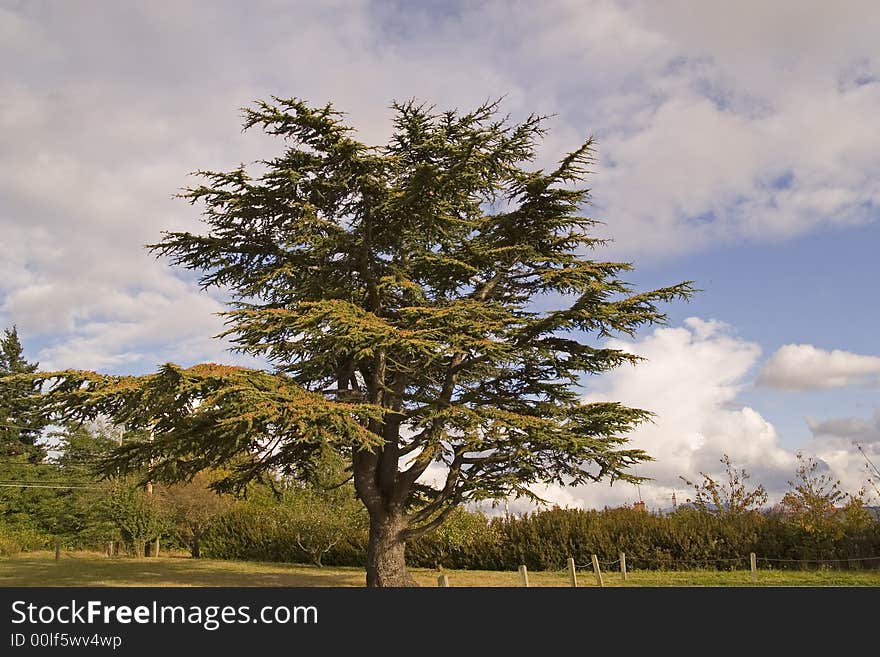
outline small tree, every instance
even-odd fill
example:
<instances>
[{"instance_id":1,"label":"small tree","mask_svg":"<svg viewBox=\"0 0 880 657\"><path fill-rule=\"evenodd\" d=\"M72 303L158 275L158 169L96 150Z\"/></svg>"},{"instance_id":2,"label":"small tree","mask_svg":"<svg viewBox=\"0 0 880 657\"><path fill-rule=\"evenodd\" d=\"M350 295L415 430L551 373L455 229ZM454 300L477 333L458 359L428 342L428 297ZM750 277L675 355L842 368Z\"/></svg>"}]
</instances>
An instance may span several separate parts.
<instances>
[{"instance_id":1,"label":"small tree","mask_svg":"<svg viewBox=\"0 0 880 657\"><path fill-rule=\"evenodd\" d=\"M136 557L143 557L146 542L162 534L166 527L156 497L147 495L137 486L130 481L118 480L109 485L108 494L102 503L102 517L113 524L126 547Z\"/></svg>"},{"instance_id":2,"label":"small tree","mask_svg":"<svg viewBox=\"0 0 880 657\"><path fill-rule=\"evenodd\" d=\"M341 542L350 540L359 526L359 505L353 496L343 505L333 503L314 489L305 488L296 491L286 497L282 517L292 533L298 546L309 558L314 565L322 567L323 556Z\"/></svg>"},{"instance_id":3,"label":"small tree","mask_svg":"<svg viewBox=\"0 0 880 657\"><path fill-rule=\"evenodd\" d=\"M297 544L316 566L321 567L323 556L341 542L354 540L365 527L363 508L356 498L355 492L346 473L346 463L337 453L324 447L302 482L295 482L284 494L285 509L283 516L294 535Z\"/></svg>"},{"instance_id":4,"label":"small tree","mask_svg":"<svg viewBox=\"0 0 880 657\"><path fill-rule=\"evenodd\" d=\"M604 242L590 233L597 221L582 214L590 198L585 182L593 164L594 140L586 139L547 170L532 167L545 127L545 117L530 116L517 123L499 113L499 103L488 103L469 112L441 111L413 102L393 104L393 134L388 145L373 148L358 141L333 106L313 107L299 99L274 99L244 110L245 128L259 127L284 143L279 156L263 161L256 176L243 167L227 172L202 171L202 184L185 191L182 197L203 205L206 233L173 232L152 248L178 265L200 272L203 288L220 286L234 297L226 319L237 349L272 360L275 373L207 364L185 369L170 364L146 377L106 377L80 372L56 373L55 407L62 415L106 413L130 427L151 427L156 441L121 448L109 469L138 470L147 465L154 480L177 481L207 467L231 467L219 487L240 488L256 478L300 474L326 445L347 459L357 495L371 518L366 568L368 586L413 585L405 564L405 542L438 527L462 502L518 495L536 499L536 484L576 485L606 479L639 480L628 469L649 456L626 446L626 434L651 414L613 402L583 403L582 377L640 361L636 355L602 346L585 336L633 335L638 328L666 320L657 304L691 296L689 283L637 293L621 277L632 265L593 259L592 252ZM444 474L438 486L423 477L432 464Z\"/></svg>"},{"instance_id":5,"label":"small tree","mask_svg":"<svg viewBox=\"0 0 880 657\"><path fill-rule=\"evenodd\" d=\"M820 470L820 463L815 459L798 452L798 465L795 481L789 481L790 491L785 494L781 503L782 510L787 513L798 528L802 530L814 551L814 558L820 558L830 551L834 541L843 535L843 523L840 522L838 505L844 504L849 496L840 489L840 481L835 479L829 474Z\"/></svg>"},{"instance_id":6,"label":"small tree","mask_svg":"<svg viewBox=\"0 0 880 657\"><path fill-rule=\"evenodd\" d=\"M840 520L843 525L845 533L849 535L858 535L863 533L869 529L875 522L866 502L866 491L863 487L855 494L848 494L846 501L841 511L841 515Z\"/></svg>"},{"instance_id":7,"label":"small tree","mask_svg":"<svg viewBox=\"0 0 880 657\"><path fill-rule=\"evenodd\" d=\"M160 488L158 492L161 509L181 540L187 545L193 558L201 558L201 540L213 519L230 508L232 503L228 496L223 495L210 488L211 478L208 472L199 472L188 482L183 482Z\"/></svg>"},{"instance_id":8,"label":"small tree","mask_svg":"<svg viewBox=\"0 0 880 657\"><path fill-rule=\"evenodd\" d=\"M750 490L746 482L751 477L745 468L738 469L733 466L728 455L724 454L720 461L724 466L724 479L718 479L700 471L702 482L693 482L682 476L680 477L686 484L694 489L694 498L690 500L699 511L722 516L736 516L761 509L767 502L768 496L762 484Z\"/></svg>"}]
</instances>

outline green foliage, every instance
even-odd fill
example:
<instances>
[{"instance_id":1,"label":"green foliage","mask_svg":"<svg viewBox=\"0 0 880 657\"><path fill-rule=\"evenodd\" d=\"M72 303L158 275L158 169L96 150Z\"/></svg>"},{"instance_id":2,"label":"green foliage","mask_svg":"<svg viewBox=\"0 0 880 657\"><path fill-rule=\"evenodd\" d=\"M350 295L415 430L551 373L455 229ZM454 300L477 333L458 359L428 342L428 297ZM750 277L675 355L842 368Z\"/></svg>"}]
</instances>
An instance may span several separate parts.
<instances>
[{"instance_id":1,"label":"green foliage","mask_svg":"<svg viewBox=\"0 0 880 657\"><path fill-rule=\"evenodd\" d=\"M0 533L0 557L17 556L22 550L21 544L19 543L12 537L3 533Z\"/></svg>"},{"instance_id":2,"label":"green foliage","mask_svg":"<svg viewBox=\"0 0 880 657\"><path fill-rule=\"evenodd\" d=\"M725 566L719 559L740 558L749 553L757 540L757 530L763 519L760 515L721 517L689 509L682 509L668 516L659 516L634 509L623 508L587 511L572 509L553 509L504 520L493 520L503 535L502 544L506 548L498 553L495 567L506 569L515 568L518 561L534 569L554 569L564 567L567 558L572 557L580 564L588 564L593 553L601 560L609 562L617 560L621 551L627 553L627 564L633 568L657 568L670 569Z\"/></svg>"},{"instance_id":3,"label":"green foliage","mask_svg":"<svg viewBox=\"0 0 880 657\"><path fill-rule=\"evenodd\" d=\"M108 532L98 511L107 487L99 481L95 468L98 462L112 450L115 444L107 435L109 427L97 425L92 427L78 426L64 427L51 435L54 444L52 457L35 464L22 455L0 458L0 481L18 483L21 487L8 485L0 488L0 523L12 531L41 537L39 541L24 541L22 550L34 549L30 545L49 546L58 537L67 547L80 548L100 547Z\"/></svg>"},{"instance_id":4,"label":"green foliage","mask_svg":"<svg viewBox=\"0 0 880 657\"><path fill-rule=\"evenodd\" d=\"M357 533L362 535L366 520L355 497L352 494L345 504L333 504L321 499L320 493L309 489L304 489L288 496L282 515L301 550L308 556L310 561L316 565L321 567L324 555L329 552L339 543L348 540L350 543Z\"/></svg>"},{"instance_id":5,"label":"green foliage","mask_svg":"<svg viewBox=\"0 0 880 657\"><path fill-rule=\"evenodd\" d=\"M238 504L237 508L217 519L207 537L209 555L263 559L305 561L321 566L326 562L336 564L349 562L354 555L362 557L366 539L367 516L364 509L355 496L353 487L346 473L344 460L330 448L323 446L304 479L273 482L274 486L250 486L247 501Z\"/></svg>"},{"instance_id":6,"label":"green foliage","mask_svg":"<svg viewBox=\"0 0 880 657\"><path fill-rule=\"evenodd\" d=\"M321 565L362 565L367 541L364 513L361 506L346 509L314 504L314 492L298 490L285 492L279 500L271 496L239 503L234 508L213 521L203 540L203 551L206 556L213 558L312 563L320 561Z\"/></svg>"},{"instance_id":7,"label":"green foliage","mask_svg":"<svg viewBox=\"0 0 880 657\"><path fill-rule=\"evenodd\" d=\"M449 515L445 522L433 531L410 541L407 547L408 561L414 565L449 568L478 568L490 562L501 550L503 534L499 530L498 525L479 513L470 513L460 507Z\"/></svg>"},{"instance_id":8,"label":"green foliage","mask_svg":"<svg viewBox=\"0 0 880 657\"><path fill-rule=\"evenodd\" d=\"M341 450L364 449L377 445L381 440L362 425L376 416L375 409L363 404L344 405L299 387L287 377L237 367L208 364L184 369L167 364L159 373L143 377L103 376L87 372L54 373L61 380L53 393L55 402L71 409L73 414L91 418L114 416L134 433L143 433L141 440L133 439L119 447L103 466L104 475L134 474L142 479L171 483L188 480L209 466L216 466L217 479L211 484L219 490L243 491L252 480L274 476L301 476L313 467L325 444ZM176 457L140 462L144 454L172 454ZM152 428L154 440L147 440L146 427Z\"/></svg>"},{"instance_id":9,"label":"green foliage","mask_svg":"<svg viewBox=\"0 0 880 657\"><path fill-rule=\"evenodd\" d=\"M53 542L52 536L42 532L34 526L21 523L10 525L4 521L0 521L0 556L13 556L21 552L26 552L48 548Z\"/></svg>"},{"instance_id":10,"label":"green foliage","mask_svg":"<svg viewBox=\"0 0 880 657\"><path fill-rule=\"evenodd\" d=\"M662 516L628 508L597 510L562 509L556 508L518 516L488 518L459 508L442 526L407 543L407 563L417 567L515 571L522 563L532 570L556 570L564 568L569 557L585 566L594 553L606 564L617 560L620 552L626 552L628 568L638 570L746 569L750 551L762 557L761 565L779 569L808 568L815 565L817 557L807 535L799 524L786 515L748 512L733 515L709 513L684 506L672 514ZM307 562L312 560L296 543L295 533L288 528L282 511L262 505L263 511L244 506L218 519L211 531L211 557L271 561ZM838 567L853 567L859 559L880 555L880 522L860 509L851 510L856 522L839 515L839 531L821 558L840 560ZM362 565L366 539L362 532L346 533L348 540L328 550L323 563L335 565ZM859 563L863 567L880 566L875 560ZM327 507L313 506L319 512Z\"/></svg>"}]
</instances>

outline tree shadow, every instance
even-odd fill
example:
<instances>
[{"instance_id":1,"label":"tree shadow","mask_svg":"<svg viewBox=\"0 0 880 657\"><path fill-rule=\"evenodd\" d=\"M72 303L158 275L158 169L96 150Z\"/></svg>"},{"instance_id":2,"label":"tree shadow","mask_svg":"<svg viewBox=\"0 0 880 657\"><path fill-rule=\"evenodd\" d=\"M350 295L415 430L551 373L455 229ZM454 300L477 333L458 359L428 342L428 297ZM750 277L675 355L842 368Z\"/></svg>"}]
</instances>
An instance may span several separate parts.
<instances>
[{"instance_id":1,"label":"tree shadow","mask_svg":"<svg viewBox=\"0 0 880 657\"><path fill-rule=\"evenodd\" d=\"M27 556L0 560L0 587L139 586L204 587L214 586L245 587L356 587L364 585L364 573L357 569L322 569L303 565L265 564L209 561L175 557L154 559L136 559L66 556L56 563L53 559Z\"/></svg>"}]
</instances>

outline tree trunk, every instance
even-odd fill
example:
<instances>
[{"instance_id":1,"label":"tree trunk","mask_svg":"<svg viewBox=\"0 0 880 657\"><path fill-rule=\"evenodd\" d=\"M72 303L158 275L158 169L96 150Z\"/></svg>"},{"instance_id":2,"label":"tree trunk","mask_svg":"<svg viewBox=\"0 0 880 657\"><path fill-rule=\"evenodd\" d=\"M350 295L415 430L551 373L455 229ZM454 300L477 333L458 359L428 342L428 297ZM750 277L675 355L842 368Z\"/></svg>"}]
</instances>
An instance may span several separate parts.
<instances>
[{"instance_id":1,"label":"tree trunk","mask_svg":"<svg viewBox=\"0 0 880 657\"><path fill-rule=\"evenodd\" d=\"M200 558L200 537L196 534L193 538L191 545L191 558Z\"/></svg>"},{"instance_id":2,"label":"tree trunk","mask_svg":"<svg viewBox=\"0 0 880 657\"><path fill-rule=\"evenodd\" d=\"M405 562L405 542L403 535L407 525L401 516L389 513L384 514L371 514L369 538L367 553L367 574L366 579L368 587L406 587L418 585L409 574Z\"/></svg>"}]
</instances>

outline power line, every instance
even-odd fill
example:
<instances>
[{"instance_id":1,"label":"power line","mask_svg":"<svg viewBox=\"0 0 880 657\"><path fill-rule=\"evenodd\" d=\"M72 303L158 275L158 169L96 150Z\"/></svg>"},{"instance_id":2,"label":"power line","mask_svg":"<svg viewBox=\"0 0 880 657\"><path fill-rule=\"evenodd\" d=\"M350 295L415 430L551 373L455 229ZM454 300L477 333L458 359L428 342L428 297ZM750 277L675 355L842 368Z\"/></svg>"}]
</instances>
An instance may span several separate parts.
<instances>
[{"instance_id":1,"label":"power line","mask_svg":"<svg viewBox=\"0 0 880 657\"><path fill-rule=\"evenodd\" d=\"M59 480L21 479L11 479L9 480L0 480L0 483L5 484L59 484L82 485L88 482L77 481L71 482L67 482L63 480Z\"/></svg>"},{"instance_id":2,"label":"power line","mask_svg":"<svg viewBox=\"0 0 880 657\"><path fill-rule=\"evenodd\" d=\"M83 489L102 490L102 487L79 485L57 485L27 484L22 484L0 483L0 487L21 488L61 489Z\"/></svg>"}]
</instances>

